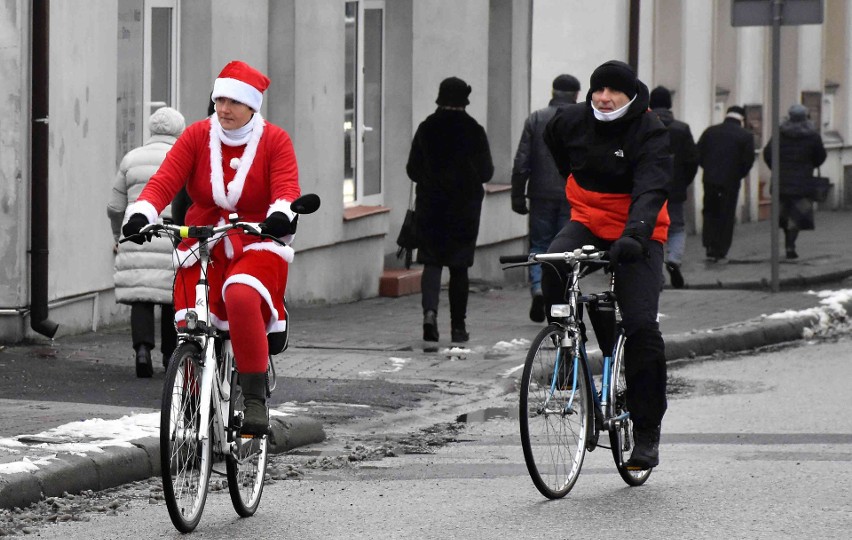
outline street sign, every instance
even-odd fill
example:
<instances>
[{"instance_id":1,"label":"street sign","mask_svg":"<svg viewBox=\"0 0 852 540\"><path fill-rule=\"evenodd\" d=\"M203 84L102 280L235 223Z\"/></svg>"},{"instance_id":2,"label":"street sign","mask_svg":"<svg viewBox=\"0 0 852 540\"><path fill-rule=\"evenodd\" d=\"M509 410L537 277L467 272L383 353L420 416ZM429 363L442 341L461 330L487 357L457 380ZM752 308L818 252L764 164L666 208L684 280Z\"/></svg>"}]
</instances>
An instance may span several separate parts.
<instances>
[{"instance_id":1,"label":"street sign","mask_svg":"<svg viewBox=\"0 0 852 540\"><path fill-rule=\"evenodd\" d=\"M733 27L750 26L771 26L773 22L773 1L780 1L781 7L781 25L794 25L817 24L823 23L823 0L732 0L732 12L731 23Z\"/></svg>"}]
</instances>

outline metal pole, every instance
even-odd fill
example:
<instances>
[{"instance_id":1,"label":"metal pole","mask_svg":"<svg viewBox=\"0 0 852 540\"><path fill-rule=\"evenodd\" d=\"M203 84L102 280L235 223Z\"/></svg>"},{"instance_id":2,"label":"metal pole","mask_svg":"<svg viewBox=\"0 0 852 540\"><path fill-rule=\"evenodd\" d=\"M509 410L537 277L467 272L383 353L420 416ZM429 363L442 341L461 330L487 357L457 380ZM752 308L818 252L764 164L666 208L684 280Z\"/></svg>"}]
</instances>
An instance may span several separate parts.
<instances>
[{"instance_id":1,"label":"metal pole","mask_svg":"<svg viewBox=\"0 0 852 540\"><path fill-rule=\"evenodd\" d=\"M773 0L772 11L772 98L771 107L772 129L772 141L771 150L772 154L771 173L771 215L770 219L771 241L771 292L776 292L780 291L779 278L779 253L778 225L780 210L780 182L779 178L780 168L780 132L779 128L780 76L780 32L784 0Z\"/></svg>"}]
</instances>

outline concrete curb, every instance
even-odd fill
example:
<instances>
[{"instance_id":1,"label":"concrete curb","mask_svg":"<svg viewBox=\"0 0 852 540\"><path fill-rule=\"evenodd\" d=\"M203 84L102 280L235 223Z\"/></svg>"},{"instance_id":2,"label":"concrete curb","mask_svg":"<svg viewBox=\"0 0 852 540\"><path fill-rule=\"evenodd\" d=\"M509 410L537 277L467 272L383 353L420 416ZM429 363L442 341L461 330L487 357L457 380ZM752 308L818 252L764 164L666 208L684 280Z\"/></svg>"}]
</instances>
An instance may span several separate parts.
<instances>
[{"instance_id":1,"label":"concrete curb","mask_svg":"<svg viewBox=\"0 0 852 540\"><path fill-rule=\"evenodd\" d=\"M22 508L48 497L61 496L65 493L77 493L88 490L102 490L160 475L161 471L159 438L148 437L132 441L130 447L106 447L104 452L82 456L77 454L61 453L45 465L40 465L36 471L0 475L0 507L5 509ZM273 416L270 420L272 431L269 440L269 451L273 454L281 453L298 447L323 441L326 436L321 424L312 418L293 416Z\"/></svg>"}]
</instances>

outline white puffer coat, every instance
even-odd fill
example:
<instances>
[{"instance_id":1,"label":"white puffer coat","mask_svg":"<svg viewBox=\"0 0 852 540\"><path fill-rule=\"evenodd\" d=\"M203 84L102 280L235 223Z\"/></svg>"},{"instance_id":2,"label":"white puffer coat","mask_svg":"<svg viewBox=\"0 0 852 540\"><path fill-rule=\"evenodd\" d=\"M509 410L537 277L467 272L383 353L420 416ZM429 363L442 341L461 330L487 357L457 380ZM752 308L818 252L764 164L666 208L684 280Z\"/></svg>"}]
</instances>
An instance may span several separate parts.
<instances>
[{"instance_id":1,"label":"white puffer coat","mask_svg":"<svg viewBox=\"0 0 852 540\"><path fill-rule=\"evenodd\" d=\"M173 246L169 238L155 238L141 245L130 242L119 244L115 265L114 277L116 301L121 303L148 302L162 304L173 304L172 294L174 271L172 260ZM176 137L183 129L183 116L179 122L174 122L176 129L179 124L179 131L174 134L155 134L142 146L127 153L121 162L107 210L111 222L114 239L118 241L125 218L125 211L128 205L135 202L150 178L157 170L176 141ZM170 218L172 210L168 206L160 216Z\"/></svg>"}]
</instances>

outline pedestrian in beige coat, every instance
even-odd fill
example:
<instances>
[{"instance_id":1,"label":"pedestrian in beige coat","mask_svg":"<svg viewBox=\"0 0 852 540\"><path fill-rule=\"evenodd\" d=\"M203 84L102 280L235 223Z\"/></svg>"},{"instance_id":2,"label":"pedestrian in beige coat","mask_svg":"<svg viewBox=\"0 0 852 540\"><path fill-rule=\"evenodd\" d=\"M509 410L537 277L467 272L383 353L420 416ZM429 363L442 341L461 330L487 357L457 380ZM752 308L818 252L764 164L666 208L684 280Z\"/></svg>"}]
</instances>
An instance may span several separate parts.
<instances>
[{"instance_id":1,"label":"pedestrian in beige coat","mask_svg":"<svg viewBox=\"0 0 852 540\"><path fill-rule=\"evenodd\" d=\"M136 360L136 372L138 377L151 377L153 373L151 353L155 346L155 325L154 306L161 305L161 348L164 368L176 345L172 289L174 272L172 260L173 244L166 238L155 238L141 245L130 242L118 244L126 208L135 201L150 178L157 170L185 127L185 120L181 113L172 108L164 107L152 113L149 124L151 136L142 146L128 152L121 161L107 209L115 242L115 272L114 276L116 301L131 305L131 331ZM164 218L170 218L171 212L168 207L162 214Z\"/></svg>"}]
</instances>

